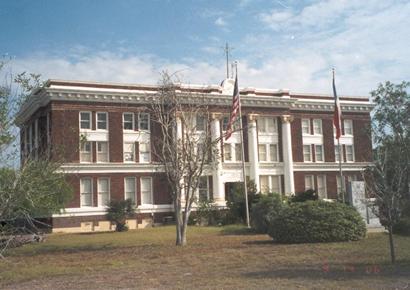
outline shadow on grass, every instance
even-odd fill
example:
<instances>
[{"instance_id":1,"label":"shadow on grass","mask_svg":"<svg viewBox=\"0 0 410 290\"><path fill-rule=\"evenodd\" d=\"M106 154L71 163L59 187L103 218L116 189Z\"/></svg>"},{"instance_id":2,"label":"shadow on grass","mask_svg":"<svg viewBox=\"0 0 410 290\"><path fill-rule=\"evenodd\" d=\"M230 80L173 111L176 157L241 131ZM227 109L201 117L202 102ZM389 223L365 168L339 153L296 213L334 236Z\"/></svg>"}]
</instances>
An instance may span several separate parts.
<instances>
[{"instance_id":1,"label":"shadow on grass","mask_svg":"<svg viewBox=\"0 0 410 290\"><path fill-rule=\"evenodd\" d=\"M247 228L246 226L242 225L227 225L229 226L225 226L221 231L221 234L224 235L259 235L251 228Z\"/></svg>"},{"instance_id":2,"label":"shadow on grass","mask_svg":"<svg viewBox=\"0 0 410 290\"><path fill-rule=\"evenodd\" d=\"M243 274L245 277L258 279L265 278L299 279L315 280L320 279L334 280L347 279L353 279L368 278L372 276L377 277L383 277L397 279L401 279L406 278L410 280L409 274L410 272L410 262L402 261L394 266L390 264L372 264L350 263L345 264L337 263L328 263L308 265L301 267L300 264L287 265L284 269L284 267L273 268L269 270L258 271L254 271Z\"/></svg>"},{"instance_id":3,"label":"shadow on grass","mask_svg":"<svg viewBox=\"0 0 410 290\"><path fill-rule=\"evenodd\" d=\"M10 252L10 256L34 256L44 254L49 254L60 253L67 254L85 252L102 251L113 250L119 247L110 244L98 245L93 245L89 244L91 245L75 246L69 247L65 246L55 245L41 245L43 246L29 249L27 248L22 248L15 251Z\"/></svg>"}]
</instances>

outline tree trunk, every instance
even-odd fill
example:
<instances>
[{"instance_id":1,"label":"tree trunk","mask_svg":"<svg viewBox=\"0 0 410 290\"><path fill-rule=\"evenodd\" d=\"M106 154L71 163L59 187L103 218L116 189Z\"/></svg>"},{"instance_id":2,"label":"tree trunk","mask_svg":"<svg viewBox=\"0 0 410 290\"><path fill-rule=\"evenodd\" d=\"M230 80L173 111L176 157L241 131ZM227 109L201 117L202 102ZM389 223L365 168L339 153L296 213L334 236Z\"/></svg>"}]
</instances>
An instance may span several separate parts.
<instances>
[{"instance_id":1,"label":"tree trunk","mask_svg":"<svg viewBox=\"0 0 410 290\"><path fill-rule=\"evenodd\" d=\"M175 215L176 227L176 245L182 245L182 231L181 233L182 218L180 212L180 206L179 206L177 201L175 201L174 204Z\"/></svg>"},{"instance_id":2,"label":"tree trunk","mask_svg":"<svg viewBox=\"0 0 410 290\"><path fill-rule=\"evenodd\" d=\"M395 264L395 251L394 247L393 232L393 227L390 225L389 224L388 230L389 236L390 252L391 256L391 260L392 264Z\"/></svg>"}]
</instances>

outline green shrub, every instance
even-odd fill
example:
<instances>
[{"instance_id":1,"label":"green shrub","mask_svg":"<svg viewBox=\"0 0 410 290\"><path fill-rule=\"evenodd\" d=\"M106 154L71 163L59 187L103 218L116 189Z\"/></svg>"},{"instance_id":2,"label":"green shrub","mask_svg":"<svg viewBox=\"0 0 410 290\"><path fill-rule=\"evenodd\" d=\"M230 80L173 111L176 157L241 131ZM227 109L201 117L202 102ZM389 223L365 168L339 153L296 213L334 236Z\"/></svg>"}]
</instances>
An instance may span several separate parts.
<instances>
[{"instance_id":1,"label":"green shrub","mask_svg":"<svg viewBox=\"0 0 410 290\"><path fill-rule=\"evenodd\" d=\"M228 218L232 223L244 222L246 218L245 206L246 206L245 198L243 188L243 183L236 183L232 191L227 194L227 206L229 211ZM251 204L258 201L256 200L260 197L256 193L256 187L255 183L251 180L247 181L248 205L251 209Z\"/></svg>"},{"instance_id":2,"label":"green shrub","mask_svg":"<svg viewBox=\"0 0 410 290\"><path fill-rule=\"evenodd\" d=\"M117 232L127 231L129 229L126 225L126 219L134 214L134 207L131 199L126 199L128 200L111 200L108 206L106 217L108 220L115 223Z\"/></svg>"},{"instance_id":3,"label":"green shrub","mask_svg":"<svg viewBox=\"0 0 410 290\"><path fill-rule=\"evenodd\" d=\"M289 204L276 214L269 216L269 227L268 234L272 237L274 241L281 243L302 243L325 242L350 241L358 240L364 237L366 233L366 226L364 221L358 212L353 207L340 203L335 203L320 201L308 201L306 202L298 202Z\"/></svg>"},{"instance_id":4,"label":"green shrub","mask_svg":"<svg viewBox=\"0 0 410 290\"><path fill-rule=\"evenodd\" d=\"M269 193L267 194L259 194L258 201L252 204L251 211L251 225L254 230L259 233L267 233L269 224L268 215L272 216L277 214L283 207L283 203L280 195L276 193Z\"/></svg>"},{"instance_id":5,"label":"green shrub","mask_svg":"<svg viewBox=\"0 0 410 290\"><path fill-rule=\"evenodd\" d=\"M318 196L315 190L311 189L309 189L305 191L297 194L290 197L289 201L292 202L304 202L310 200L318 200Z\"/></svg>"},{"instance_id":6,"label":"green shrub","mask_svg":"<svg viewBox=\"0 0 410 290\"><path fill-rule=\"evenodd\" d=\"M401 216L399 221L393 227L393 232L394 234L405 235L410 236L410 201L409 201L402 203L401 212Z\"/></svg>"}]
</instances>

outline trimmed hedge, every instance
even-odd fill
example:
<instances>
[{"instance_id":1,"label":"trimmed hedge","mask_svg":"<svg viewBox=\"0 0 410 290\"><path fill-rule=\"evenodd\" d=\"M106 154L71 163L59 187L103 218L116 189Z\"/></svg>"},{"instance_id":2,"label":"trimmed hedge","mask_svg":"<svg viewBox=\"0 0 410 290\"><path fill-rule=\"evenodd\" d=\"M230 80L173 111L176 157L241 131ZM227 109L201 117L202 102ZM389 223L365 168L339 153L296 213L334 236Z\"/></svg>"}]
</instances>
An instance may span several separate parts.
<instances>
[{"instance_id":1,"label":"trimmed hedge","mask_svg":"<svg viewBox=\"0 0 410 290\"><path fill-rule=\"evenodd\" d=\"M262 233L266 234L268 232L269 224L268 215L275 215L283 208L283 203L279 194L273 193L268 193L267 195L263 194L258 194L259 196L256 203L253 203L251 209L251 218L250 220L252 228L258 233Z\"/></svg>"},{"instance_id":2,"label":"trimmed hedge","mask_svg":"<svg viewBox=\"0 0 410 290\"><path fill-rule=\"evenodd\" d=\"M301 203L291 203L282 210L276 213L269 215L269 225L268 234L272 237L275 242L284 243L304 243L327 242L350 241L358 240L364 237L366 233L366 226L364 221L358 212L353 207L337 202L334 203L321 201L308 201Z\"/></svg>"}]
</instances>

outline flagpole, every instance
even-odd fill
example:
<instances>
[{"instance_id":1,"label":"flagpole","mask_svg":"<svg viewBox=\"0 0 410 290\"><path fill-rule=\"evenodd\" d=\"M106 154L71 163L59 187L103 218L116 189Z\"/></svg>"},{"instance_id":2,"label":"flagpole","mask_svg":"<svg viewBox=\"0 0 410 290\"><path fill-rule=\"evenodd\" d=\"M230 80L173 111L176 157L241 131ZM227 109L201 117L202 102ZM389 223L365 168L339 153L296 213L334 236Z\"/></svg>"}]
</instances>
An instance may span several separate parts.
<instances>
[{"instance_id":1,"label":"flagpole","mask_svg":"<svg viewBox=\"0 0 410 290\"><path fill-rule=\"evenodd\" d=\"M337 140L339 155L339 171L341 187L342 202L345 203L345 186L343 177L342 166L342 161L343 157L342 153L342 149L340 145L340 136ZM335 71L333 67L332 71L333 77L333 84L334 94L336 94L335 83ZM341 120L339 117L339 126L341 126ZM341 114L341 105L340 107L340 116Z\"/></svg>"},{"instance_id":2,"label":"flagpole","mask_svg":"<svg viewBox=\"0 0 410 290\"><path fill-rule=\"evenodd\" d=\"M240 99L239 86L238 88L239 107L240 133L241 140L242 162L242 173L244 185L245 202L246 218L246 223L248 228L250 228L249 209L248 199L247 184L246 176L245 171L245 157L244 148L243 131L242 120L241 103ZM237 70L237 62L235 62L236 76L236 78L238 73Z\"/></svg>"}]
</instances>

